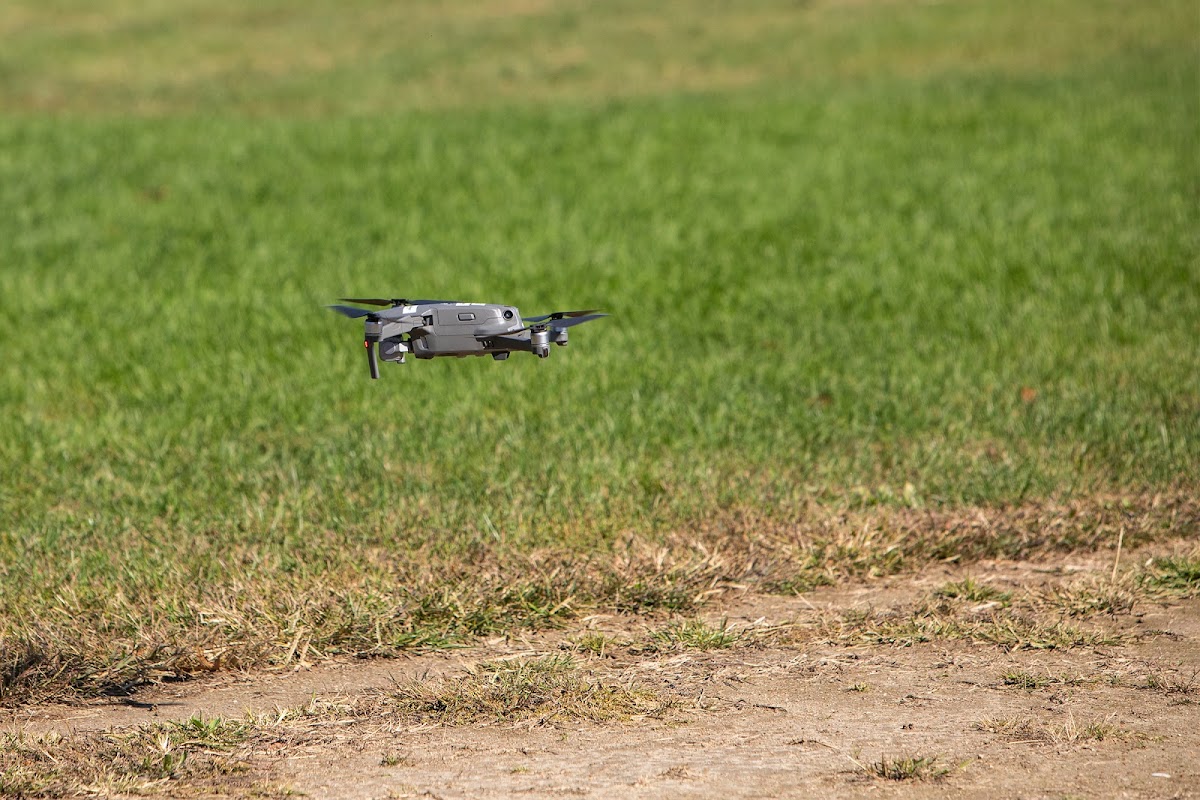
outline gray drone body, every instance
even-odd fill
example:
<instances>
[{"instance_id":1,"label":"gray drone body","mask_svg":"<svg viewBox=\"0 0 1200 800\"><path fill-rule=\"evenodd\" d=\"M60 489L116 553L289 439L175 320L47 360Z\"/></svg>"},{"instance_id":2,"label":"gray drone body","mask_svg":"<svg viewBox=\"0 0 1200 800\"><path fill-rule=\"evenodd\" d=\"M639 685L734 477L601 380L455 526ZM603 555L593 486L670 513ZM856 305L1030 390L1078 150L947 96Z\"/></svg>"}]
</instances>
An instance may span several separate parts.
<instances>
[{"instance_id":1,"label":"gray drone body","mask_svg":"<svg viewBox=\"0 0 1200 800\"><path fill-rule=\"evenodd\" d=\"M328 307L350 318L364 317L364 342L372 379L378 379L378 360L403 363L408 353L421 360L447 356L459 357L491 355L495 360L505 360L512 351L529 352L541 358L549 357L551 343L564 347L568 342L568 328L605 316L592 310L559 312L523 318L516 307L507 305L433 300L378 299L342 298L346 302L390 307L380 310L367 309L336 304Z\"/></svg>"}]
</instances>

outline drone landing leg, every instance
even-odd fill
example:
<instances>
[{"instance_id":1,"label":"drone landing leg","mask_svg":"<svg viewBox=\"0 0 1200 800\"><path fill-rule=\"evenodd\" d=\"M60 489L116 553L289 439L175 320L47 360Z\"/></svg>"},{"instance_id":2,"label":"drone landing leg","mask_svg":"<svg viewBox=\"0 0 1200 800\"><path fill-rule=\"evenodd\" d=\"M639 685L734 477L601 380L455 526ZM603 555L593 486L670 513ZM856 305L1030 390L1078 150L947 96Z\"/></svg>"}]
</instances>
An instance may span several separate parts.
<instances>
[{"instance_id":1,"label":"drone landing leg","mask_svg":"<svg viewBox=\"0 0 1200 800\"><path fill-rule=\"evenodd\" d=\"M364 344L367 354L371 377L373 379L379 379L379 374L378 365L375 347L373 341L367 340Z\"/></svg>"}]
</instances>

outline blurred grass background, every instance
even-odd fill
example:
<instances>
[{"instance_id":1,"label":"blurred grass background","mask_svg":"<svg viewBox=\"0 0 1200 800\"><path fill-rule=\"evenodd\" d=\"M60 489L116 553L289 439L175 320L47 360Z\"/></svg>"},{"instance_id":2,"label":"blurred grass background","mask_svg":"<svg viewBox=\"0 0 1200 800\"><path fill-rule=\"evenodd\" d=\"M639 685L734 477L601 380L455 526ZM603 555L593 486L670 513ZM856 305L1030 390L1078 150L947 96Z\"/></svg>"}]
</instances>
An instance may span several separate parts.
<instances>
[{"instance_id":1,"label":"blurred grass background","mask_svg":"<svg viewBox=\"0 0 1200 800\"><path fill-rule=\"evenodd\" d=\"M47 629L68 642L121 597L137 597L113 641L170 636L195 620L199 593L239 580L222 552L255 552L254 581L299 594L386 551L401 562L432 541L449 558L483 536L520 549L554 543L601 550L621 534L656 536L735 507L788 519L807 504L952 507L1115 492L1194 491L1200 481L1200 224L1200 20L1191 2L716 2L224 2L8 2L0 11L0 612L10 648ZM579 330L551 359L413 361L369 381L356 325L321 308L341 296L426 296L518 304L524 313L601 306L614 316ZM169 625L154 605L170 595Z\"/></svg>"},{"instance_id":2,"label":"blurred grass background","mask_svg":"<svg viewBox=\"0 0 1200 800\"><path fill-rule=\"evenodd\" d=\"M1131 3L1126 0L1019 0L1006 4L974 0L912 3L895 0L604 0L403 0L208 1L200 0L10 0L0 12L0 108L32 112L305 114L314 116L392 113L429 109L596 104L619 98L660 98L686 92L733 93L766 87L789 89L833 88L885 78L916 79L956 74L1046 75L1126 58L1143 59L1195 49L1198 25L1192 5L1176 0Z\"/></svg>"}]
</instances>

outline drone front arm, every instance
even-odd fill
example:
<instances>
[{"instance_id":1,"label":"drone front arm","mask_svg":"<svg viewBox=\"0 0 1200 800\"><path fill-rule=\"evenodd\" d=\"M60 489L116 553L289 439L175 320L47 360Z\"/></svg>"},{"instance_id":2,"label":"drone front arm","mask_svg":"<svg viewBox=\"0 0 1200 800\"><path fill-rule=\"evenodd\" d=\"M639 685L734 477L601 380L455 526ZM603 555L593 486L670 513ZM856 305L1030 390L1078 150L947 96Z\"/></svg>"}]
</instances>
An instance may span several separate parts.
<instances>
[{"instance_id":1,"label":"drone front arm","mask_svg":"<svg viewBox=\"0 0 1200 800\"><path fill-rule=\"evenodd\" d=\"M424 317L418 316L412 316L393 321L385 321L369 319L365 322L365 341L377 341L402 335L423 327L426 323Z\"/></svg>"},{"instance_id":2,"label":"drone front arm","mask_svg":"<svg viewBox=\"0 0 1200 800\"><path fill-rule=\"evenodd\" d=\"M377 318L368 318L364 324L364 345L367 351L369 368L372 379L379 379L378 363L380 343L393 338L397 339L403 335L419 329L427 324L423 316L408 316L395 321L384 321ZM403 360L402 352L408 352L408 347L396 341L391 348L382 354L386 360Z\"/></svg>"}]
</instances>

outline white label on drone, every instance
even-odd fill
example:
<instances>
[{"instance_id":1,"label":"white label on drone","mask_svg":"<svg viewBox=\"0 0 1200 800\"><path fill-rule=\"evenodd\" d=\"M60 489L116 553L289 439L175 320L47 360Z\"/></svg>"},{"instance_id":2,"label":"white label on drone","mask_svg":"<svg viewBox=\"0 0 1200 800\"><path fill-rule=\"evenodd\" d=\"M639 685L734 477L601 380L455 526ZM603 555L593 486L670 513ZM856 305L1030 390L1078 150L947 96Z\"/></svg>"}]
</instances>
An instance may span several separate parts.
<instances>
[{"instance_id":1,"label":"white label on drone","mask_svg":"<svg viewBox=\"0 0 1200 800\"><path fill-rule=\"evenodd\" d=\"M417 310L417 306L405 306L401 308L401 314L408 314L413 313Z\"/></svg>"}]
</instances>

